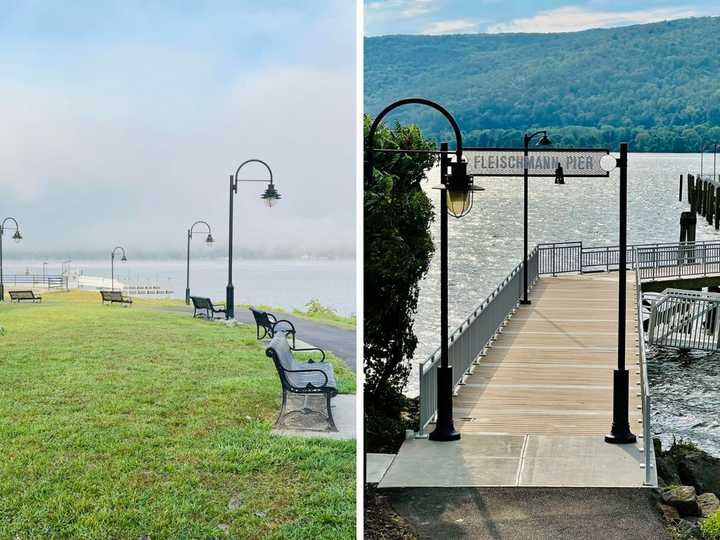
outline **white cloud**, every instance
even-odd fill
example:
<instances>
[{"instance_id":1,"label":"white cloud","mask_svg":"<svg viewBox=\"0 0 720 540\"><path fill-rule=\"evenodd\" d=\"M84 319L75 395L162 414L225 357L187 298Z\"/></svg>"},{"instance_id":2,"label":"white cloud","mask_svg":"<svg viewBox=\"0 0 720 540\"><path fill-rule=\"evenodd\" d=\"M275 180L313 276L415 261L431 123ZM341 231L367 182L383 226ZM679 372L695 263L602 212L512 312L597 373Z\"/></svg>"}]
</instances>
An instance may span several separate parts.
<instances>
[{"instance_id":1,"label":"white cloud","mask_svg":"<svg viewBox=\"0 0 720 540\"><path fill-rule=\"evenodd\" d=\"M548 33L553 32L571 32L595 28L612 27L635 24L641 24L695 16L699 15L694 9L672 8L665 8L619 12L594 10L573 6L569 6L542 12L532 17L514 19L509 22L492 25L487 29L491 33L526 32Z\"/></svg>"},{"instance_id":2,"label":"white cloud","mask_svg":"<svg viewBox=\"0 0 720 540\"><path fill-rule=\"evenodd\" d=\"M437 0L376 0L367 3L365 6L365 17L368 23L380 23L395 20L410 19L427 15L439 9Z\"/></svg>"},{"instance_id":3,"label":"white cloud","mask_svg":"<svg viewBox=\"0 0 720 540\"><path fill-rule=\"evenodd\" d=\"M470 20L460 19L452 20L438 21L434 22L425 28L422 33L429 35L435 35L461 33L465 33L476 32L478 29L478 23Z\"/></svg>"}]
</instances>

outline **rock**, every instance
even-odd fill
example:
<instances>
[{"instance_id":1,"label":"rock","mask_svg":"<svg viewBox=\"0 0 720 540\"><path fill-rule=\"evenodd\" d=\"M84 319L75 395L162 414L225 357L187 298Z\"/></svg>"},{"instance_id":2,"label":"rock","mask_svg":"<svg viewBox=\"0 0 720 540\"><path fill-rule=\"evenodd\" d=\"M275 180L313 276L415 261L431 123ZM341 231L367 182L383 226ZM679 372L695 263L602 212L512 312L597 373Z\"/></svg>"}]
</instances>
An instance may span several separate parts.
<instances>
[{"instance_id":1,"label":"rock","mask_svg":"<svg viewBox=\"0 0 720 540\"><path fill-rule=\"evenodd\" d=\"M230 527L228 524L220 523L222 524L218 524L217 528L227 533L229 531Z\"/></svg>"},{"instance_id":2,"label":"rock","mask_svg":"<svg viewBox=\"0 0 720 540\"><path fill-rule=\"evenodd\" d=\"M681 481L685 484L694 486L699 493L713 493L720 496L720 459L709 455L701 450L693 450L688 452L679 460L678 467L678 471Z\"/></svg>"},{"instance_id":3,"label":"rock","mask_svg":"<svg viewBox=\"0 0 720 540\"><path fill-rule=\"evenodd\" d=\"M704 538L702 532L698 523L689 521L684 519L676 520L675 527L677 532L680 533L675 537L685 539L696 538L701 540Z\"/></svg>"},{"instance_id":4,"label":"rock","mask_svg":"<svg viewBox=\"0 0 720 540\"><path fill-rule=\"evenodd\" d=\"M662 455L663 451L662 450L662 443L660 439L658 438L653 438L653 446L656 456L658 456Z\"/></svg>"},{"instance_id":5,"label":"rock","mask_svg":"<svg viewBox=\"0 0 720 540\"><path fill-rule=\"evenodd\" d=\"M678 511L675 507L660 503L658 503L658 507L664 519L668 522L672 522L672 521L680 519L680 515Z\"/></svg>"},{"instance_id":6,"label":"rock","mask_svg":"<svg viewBox=\"0 0 720 540\"><path fill-rule=\"evenodd\" d=\"M695 490L693 486L672 486L662 489L661 496L663 503L672 506L677 509L681 516L700 516L700 509L697 502L697 498Z\"/></svg>"},{"instance_id":7,"label":"rock","mask_svg":"<svg viewBox=\"0 0 720 540\"><path fill-rule=\"evenodd\" d=\"M697 502L701 512L701 517L707 517L716 512L720 509L720 500L715 494L711 493L705 493L697 496Z\"/></svg>"},{"instance_id":8,"label":"rock","mask_svg":"<svg viewBox=\"0 0 720 540\"><path fill-rule=\"evenodd\" d=\"M666 485L678 485L682 483L679 474L677 466L671 457L667 455L662 455L656 454L656 461L658 478Z\"/></svg>"},{"instance_id":9,"label":"rock","mask_svg":"<svg viewBox=\"0 0 720 540\"><path fill-rule=\"evenodd\" d=\"M238 510L242 505L242 501L240 497L234 497L229 501L228 505L228 509L232 511Z\"/></svg>"}]
</instances>

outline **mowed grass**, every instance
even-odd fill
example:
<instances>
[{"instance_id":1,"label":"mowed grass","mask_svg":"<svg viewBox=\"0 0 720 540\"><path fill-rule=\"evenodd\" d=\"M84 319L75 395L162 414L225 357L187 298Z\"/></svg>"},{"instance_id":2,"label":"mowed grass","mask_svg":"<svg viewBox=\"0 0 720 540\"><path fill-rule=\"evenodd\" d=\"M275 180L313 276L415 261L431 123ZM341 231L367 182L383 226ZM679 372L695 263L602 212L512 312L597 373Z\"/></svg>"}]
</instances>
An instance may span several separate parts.
<instances>
[{"instance_id":1,"label":"mowed grass","mask_svg":"<svg viewBox=\"0 0 720 540\"><path fill-rule=\"evenodd\" d=\"M355 442L273 436L270 428L279 408L279 384L274 367L250 327L229 327L176 314L101 305L98 294L66 293L47 295L44 305L0 305L0 323L7 331L0 338L0 538L137 538L146 534L152 538L353 538L355 534ZM354 374L333 358L343 391L354 391Z\"/></svg>"}]
</instances>

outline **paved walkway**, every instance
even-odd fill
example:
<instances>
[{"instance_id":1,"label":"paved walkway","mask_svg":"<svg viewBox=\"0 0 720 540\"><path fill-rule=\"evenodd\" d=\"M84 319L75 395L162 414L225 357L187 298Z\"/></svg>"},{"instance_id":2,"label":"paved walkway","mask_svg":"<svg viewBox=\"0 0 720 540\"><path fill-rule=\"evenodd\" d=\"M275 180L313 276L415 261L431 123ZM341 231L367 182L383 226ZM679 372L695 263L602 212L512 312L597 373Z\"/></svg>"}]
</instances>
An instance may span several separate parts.
<instances>
[{"instance_id":1,"label":"paved walkway","mask_svg":"<svg viewBox=\"0 0 720 540\"><path fill-rule=\"evenodd\" d=\"M533 488L454 489L408 489L384 491L396 512L410 522L421 539L532 540L670 540L670 536L664 528L649 490L635 489L591 489L585 488L563 489Z\"/></svg>"},{"instance_id":2,"label":"paved walkway","mask_svg":"<svg viewBox=\"0 0 720 540\"><path fill-rule=\"evenodd\" d=\"M379 487L526 486L564 487L642 487L645 479L643 441L629 445L606 444L603 438L612 426L612 379L617 360L617 300L618 274L599 273L541 278L531 292L532 305L520 307L459 390L454 400L455 427L462 433L461 441L440 443L422 439L405 441L396 458L380 482ZM636 434L642 434L635 280L631 274L627 294L627 363L630 373L630 394L629 413L631 428Z\"/></svg>"}]
</instances>

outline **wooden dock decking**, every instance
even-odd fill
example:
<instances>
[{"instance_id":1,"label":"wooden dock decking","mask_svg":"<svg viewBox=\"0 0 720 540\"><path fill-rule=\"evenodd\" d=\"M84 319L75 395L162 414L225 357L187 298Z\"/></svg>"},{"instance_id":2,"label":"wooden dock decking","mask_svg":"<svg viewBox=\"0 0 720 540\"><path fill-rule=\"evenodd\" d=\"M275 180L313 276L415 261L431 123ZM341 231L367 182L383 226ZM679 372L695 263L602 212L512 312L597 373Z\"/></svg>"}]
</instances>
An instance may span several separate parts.
<instances>
[{"instance_id":1,"label":"wooden dock decking","mask_svg":"<svg viewBox=\"0 0 720 540\"><path fill-rule=\"evenodd\" d=\"M520 307L459 390L454 402L456 427L461 433L475 433L605 435L612 425L612 384L613 370L617 364L617 274L599 273L541 278L530 294L532 305ZM630 422L634 432L642 427L638 422L642 417L641 400L638 396L640 377L637 365L639 355L635 279L628 277L627 298L626 361L630 374Z\"/></svg>"},{"instance_id":2,"label":"wooden dock decking","mask_svg":"<svg viewBox=\"0 0 720 540\"><path fill-rule=\"evenodd\" d=\"M617 307L618 273L603 273L542 276L531 291L531 305L519 307L458 389L453 401L455 426L462 434L459 441L436 442L421 438L407 439L380 479L379 488L418 487L476 487L499 486L568 487L645 487L656 484L655 470L651 470L651 481L647 485L644 468L645 442L640 436L637 443L625 445L608 444L603 439L612 426L613 371L617 365ZM627 284L626 364L630 377L629 419L632 431L639 436L643 433L642 420L636 287L634 274L630 273Z\"/></svg>"}]
</instances>

